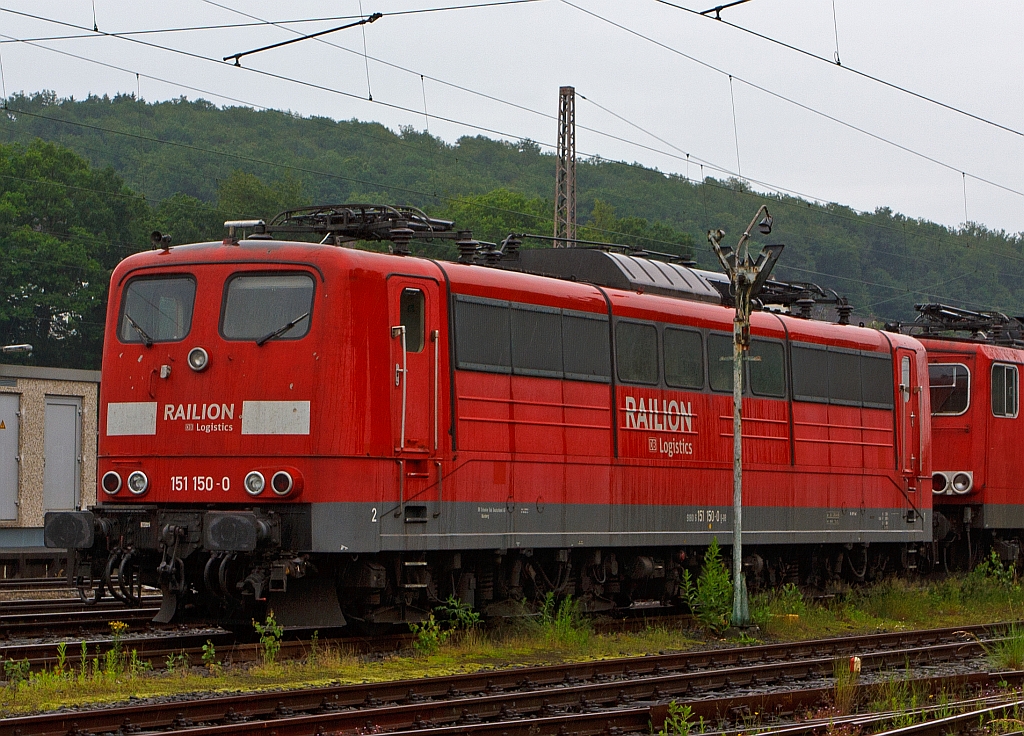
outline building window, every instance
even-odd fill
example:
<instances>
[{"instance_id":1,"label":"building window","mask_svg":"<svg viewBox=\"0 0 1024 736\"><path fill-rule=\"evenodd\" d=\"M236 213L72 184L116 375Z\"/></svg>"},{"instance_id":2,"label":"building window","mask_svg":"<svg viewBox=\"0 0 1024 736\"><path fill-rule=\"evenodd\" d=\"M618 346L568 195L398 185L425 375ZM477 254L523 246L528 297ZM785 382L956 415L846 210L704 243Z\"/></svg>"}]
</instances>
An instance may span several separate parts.
<instances>
[{"instance_id":1,"label":"building window","mask_svg":"<svg viewBox=\"0 0 1024 736\"><path fill-rule=\"evenodd\" d=\"M970 372L966 365L960 364L929 364L929 376L932 416L952 416L964 414L969 407L970 391Z\"/></svg>"},{"instance_id":2,"label":"building window","mask_svg":"<svg viewBox=\"0 0 1024 736\"><path fill-rule=\"evenodd\" d=\"M992 364L992 386L991 390L992 404L992 412L994 416L1013 418L1018 415L1018 369L1016 365L1000 364Z\"/></svg>"}]
</instances>

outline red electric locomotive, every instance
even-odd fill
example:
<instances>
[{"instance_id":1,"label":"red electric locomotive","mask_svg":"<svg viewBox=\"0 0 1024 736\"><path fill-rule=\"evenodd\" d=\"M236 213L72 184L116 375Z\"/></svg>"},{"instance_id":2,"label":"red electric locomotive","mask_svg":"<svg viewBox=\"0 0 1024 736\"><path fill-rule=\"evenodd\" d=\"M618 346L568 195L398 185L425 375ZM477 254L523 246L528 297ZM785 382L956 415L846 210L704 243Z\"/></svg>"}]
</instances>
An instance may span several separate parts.
<instances>
[{"instance_id":1,"label":"red electric locomotive","mask_svg":"<svg viewBox=\"0 0 1024 736\"><path fill-rule=\"evenodd\" d=\"M936 557L946 568L970 569L992 548L1006 562L1020 562L1024 529L1024 508L1019 491L1024 470L1024 458L1019 451L1022 431L1019 415L1019 373L1024 361L1024 322L1000 313L971 311L940 304L915 305L921 313L918 322L893 326L918 337L928 352L932 414L932 429L935 442L932 485L935 526Z\"/></svg>"},{"instance_id":2,"label":"red electric locomotive","mask_svg":"<svg viewBox=\"0 0 1024 736\"><path fill-rule=\"evenodd\" d=\"M265 604L285 623L319 625L415 621L451 594L487 613L511 611L550 592L575 595L592 610L674 598L681 572L713 538L731 543L732 310L722 306L721 276L662 261L599 249L519 249L514 238L492 247L410 208L338 206L287 212L246 238L158 249L129 257L112 274L103 362L98 505L87 511L48 514L46 544L75 550L72 576L80 586L132 601L143 583L161 586L165 602L157 620L168 620L187 607L243 622ZM913 337L760 311L753 315L745 415L745 563L752 585L866 576L916 562L931 540L929 393L925 351ZM407 256L411 239L457 239L461 263ZM391 241L392 254L341 247L355 239ZM276 240L271 236L297 232L324 236L320 243Z\"/></svg>"}]
</instances>

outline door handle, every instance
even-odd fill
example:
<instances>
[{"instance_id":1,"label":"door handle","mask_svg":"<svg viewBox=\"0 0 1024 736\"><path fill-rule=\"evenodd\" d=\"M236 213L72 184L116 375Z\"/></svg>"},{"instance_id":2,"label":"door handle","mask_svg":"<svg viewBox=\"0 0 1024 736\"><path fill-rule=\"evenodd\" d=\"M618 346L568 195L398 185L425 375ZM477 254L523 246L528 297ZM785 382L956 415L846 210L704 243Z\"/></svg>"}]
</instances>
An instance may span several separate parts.
<instances>
[{"instance_id":1,"label":"door handle","mask_svg":"<svg viewBox=\"0 0 1024 736\"><path fill-rule=\"evenodd\" d=\"M408 355L407 346L407 333L405 325L397 325L390 328L391 339L401 338L402 360L401 367L396 362L395 373L395 387L402 386L401 420L400 441L398 447L399 450L404 450L405 443L407 400L407 381L402 381L403 374L407 372Z\"/></svg>"}]
</instances>

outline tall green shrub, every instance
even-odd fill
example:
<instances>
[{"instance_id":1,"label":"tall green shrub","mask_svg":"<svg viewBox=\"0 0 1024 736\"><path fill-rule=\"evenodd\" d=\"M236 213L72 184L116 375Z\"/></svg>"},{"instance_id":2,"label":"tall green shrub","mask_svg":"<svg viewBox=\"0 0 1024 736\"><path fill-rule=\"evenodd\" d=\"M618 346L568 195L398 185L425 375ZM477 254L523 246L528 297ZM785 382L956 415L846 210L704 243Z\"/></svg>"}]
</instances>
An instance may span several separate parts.
<instances>
[{"instance_id":1,"label":"tall green shrub","mask_svg":"<svg viewBox=\"0 0 1024 736\"><path fill-rule=\"evenodd\" d=\"M688 570L683 570L682 587L682 595L700 625L712 634L719 634L729 626L732 606L732 588L731 577L722 560L716 537L705 552L703 566L695 583Z\"/></svg>"}]
</instances>

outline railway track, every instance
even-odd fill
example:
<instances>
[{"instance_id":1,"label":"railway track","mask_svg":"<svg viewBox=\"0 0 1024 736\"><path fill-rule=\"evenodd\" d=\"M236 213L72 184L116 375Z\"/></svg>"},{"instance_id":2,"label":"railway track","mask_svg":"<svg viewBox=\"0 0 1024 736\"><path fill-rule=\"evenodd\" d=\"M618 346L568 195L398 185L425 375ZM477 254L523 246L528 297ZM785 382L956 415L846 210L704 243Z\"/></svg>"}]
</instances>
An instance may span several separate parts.
<instances>
[{"instance_id":1,"label":"railway track","mask_svg":"<svg viewBox=\"0 0 1024 736\"><path fill-rule=\"evenodd\" d=\"M0 592L13 591L49 589L62 589L73 590L68 586L67 579L63 577L16 578L10 578L0 579Z\"/></svg>"},{"instance_id":2,"label":"railway track","mask_svg":"<svg viewBox=\"0 0 1024 736\"><path fill-rule=\"evenodd\" d=\"M61 613L80 611L108 611L114 614L129 609L123 603L112 600L104 600L94 604L86 604L78 598L58 599L28 599L0 601L0 616L13 615L21 615L26 616L34 614ZM143 595L142 600L143 607L149 608L154 607L159 609L160 595Z\"/></svg>"},{"instance_id":3,"label":"railway track","mask_svg":"<svg viewBox=\"0 0 1024 736\"><path fill-rule=\"evenodd\" d=\"M0 724L0 736L33 736L88 732L174 729L179 734L208 736L214 734L311 734L367 728L437 733L558 733L560 729L575 733L599 733L611 728L646 731L670 699L684 699L708 719L737 719L737 707L776 713L808 706L830 689L835 657L858 654L866 671L959 660L984 651L979 637L999 636L1000 626L985 626L845 638L502 670L447 677L314 688L256 696L248 694L7 719ZM765 687L776 691L770 703Z\"/></svg>"},{"instance_id":4,"label":"railway track","mask_svg":"<svg viewBox=\"0 0 1024 736\"><path fill-rule=\"evenodd\" d=\"M0 602L0 639L25 645L17 647L0 648L0 657L29 660L37 670L56 660L50 654L54 644L36 643L31 640L72 637L76 646L84 636L92 648L108 646L111 622L118 621L128 624L130 632L155 631L168 632L185 627L191 629L221 629L215 622L195 622L188 625L156 625L151 621L159 609L160 596L143 596L143 607L129 608L116 601L103 601L90 607L77 600L46 599L8 602ZM664 626L686 626L692 617L677 615L652 616L648 614L594 620L594 627L597 632L642 630L653 623ZM410 644L410 636L400 635L386 639L385 649L389 651ZM190 643L184 643L176 650L191 655L201 655L201 650ZM369 639L348 637L340 640L360 642L357 649L366 651ZM148 649L150 645L147 640L132 637L128 642L144 642L138 646ZM169 638L165 632L158 641L165 646ZM251 661L251 657L243 652L241 661ZM302 648L296 648L296 656L302 656ZM163 646L159 650L166 656L167 647Z\"/></svg>"},{"instance_id":5,"label":"railway track","mask_svg":"<svg viewBox=\"0 0 1024 736\"><path fill-rule=\"evenodd\" d=\"M18 638L38 638L85 635L93 636L98 632L109 633L109 622L118 621L126 623L133 629L153 627L152 620L159 607L127 608L122 607L101 609L85 608L42 612L31 610L25 612L0 614L0 637L7 639Z\"/></svg>"}]
</instances>

